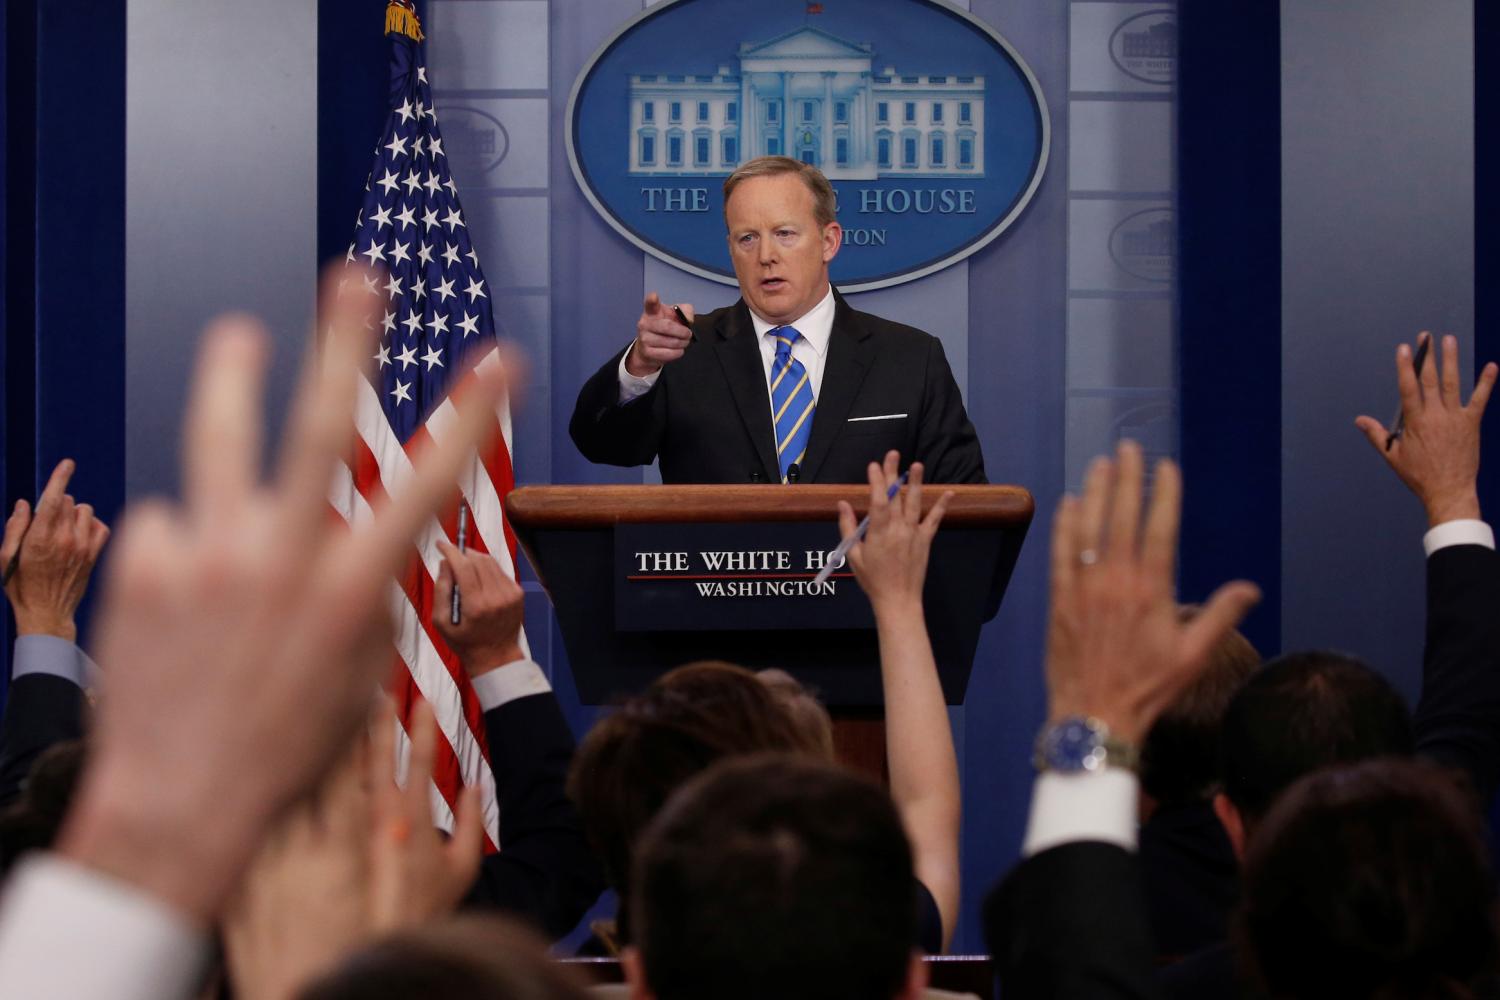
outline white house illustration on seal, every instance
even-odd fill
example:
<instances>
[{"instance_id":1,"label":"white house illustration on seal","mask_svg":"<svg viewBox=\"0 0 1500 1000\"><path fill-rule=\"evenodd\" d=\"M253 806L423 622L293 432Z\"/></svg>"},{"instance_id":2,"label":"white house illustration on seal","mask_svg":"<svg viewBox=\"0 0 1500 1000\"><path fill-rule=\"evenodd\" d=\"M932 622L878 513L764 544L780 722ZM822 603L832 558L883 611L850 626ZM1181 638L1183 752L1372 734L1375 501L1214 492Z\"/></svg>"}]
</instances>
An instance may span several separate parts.
<instances>
[{"instance_id":1,"label":"white house illustration on seal","mask_svg":"<svg viewBox=\"0 0 1500 1000\"><path fill-rule=\"evenodd\" d=\"M738 74L723 65L712 75L639 74L630 76L631 175L698 176L729 173L742 161L766 154L788 155L817 166L831 179L867 180L885 177L984 176L984 76L965 75L899 75L893 66L874 72L874 49L869 43L853 43L813 27L803 27L765 42L740 44Z\"/></svg>"}]
</instances>

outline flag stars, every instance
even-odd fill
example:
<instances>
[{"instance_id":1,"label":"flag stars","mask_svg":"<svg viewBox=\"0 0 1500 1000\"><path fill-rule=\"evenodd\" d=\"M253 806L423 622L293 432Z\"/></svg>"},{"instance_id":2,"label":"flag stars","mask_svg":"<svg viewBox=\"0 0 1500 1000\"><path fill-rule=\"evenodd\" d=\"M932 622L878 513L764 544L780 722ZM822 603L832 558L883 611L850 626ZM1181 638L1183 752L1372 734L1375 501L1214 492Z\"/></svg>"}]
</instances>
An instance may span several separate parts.
<instances>
[{"instance_id":1,"label":"flag stars","mask_svg":"<svg viewBox=\"0 0 1500 1000\"><path fill-rule=\"evenodd\" d=\"M421 185L420 181L417 175L417 171L414 169L407 174L402 183L407 189L409 194L414 194Z\"/></svg>"},{"instance_id":2,"label":"flag stars","mask_svg":"<svg viewBox=\"0 0 1500 1000\"><path fill-rule=\"evenodd\" d=\"M449 243L446 249L442 255L446 265L447 264L457 265L459 261L459 249L457 245Z\"/></svg>"},{"instance_id":3,"label":"flag stars","mask_svg":"<svg viewBox=\"0 0 1500 1000\"><path fill-rule=\"evenodd\" d=\"M393 299L402 294L402 282L393 272L387 283L386 288L389 294L389 297Z\"/></svg>"},{"instance_id":4,"label":"flag stars","mask_svg":"<svg viewBox=\"0 0 1500 1000\"><path fill-rule=\"evenodd\" d=\"M410 121L414 117L413 112L413 106L410 100L406 99L401 106L396 109L396 113L400 116L403 124Z\"/></svg>"},{"instance_id":5,"label":"flag stars","mask_svg":"<svg viewBox=\"0 0 1500 1000\"><path fill-rule=\"evenodd\" d=\"M412 285L412 292L414 300L418 300L427 295L425 279L419 275Z\"/></svg>"},{"instance_id":6,"label":"flag stars","mask_svg":"<svg viewBox=\"0 0 1500 1000\"><path fill-rule=\"evenodd\" d=\"M411 365L417 363L416 358L416 347L412 345L408 345L406 349L397 356L396 360L400 361L403 368L403 372Z\"/></svg>"},{"instance_id":7,"label":"flag stars","mask_svg":"<svg viewBox=\"0 0 1500 1000\"><path fill-rule=\"evenodd\" d=\"M459 321L458 328L463 330L465 339L471 335L477 334L477 327L478 317L470 314L465 310L463 319Z\"/></svg>"},{"instance_id":8,"label":"flag stars","mask_svg":"<svg viewBox=\"0 0 1500 1000\"><path fill-rule=\"evenodd\" d=\"M484 291L482 283L471 277L466 288L464 289L465 293L469 295L472 303L480 297L488 297Z\"/></svg>"},{"instance_id":9,"label":"flag stars","mask_svg":"<svg viewBox=\"0 0 1500 1000\"><path fill-rule=\"evenodd\" d=\"M372 358L378 362L378 367L383 370L384 367L390 366L391 362L389 346L382 344L379 348L378 353Z\"/></svg>"},{"instance_id":10,"label":"flag stars","mask_svg":"<svg viewBox=\"0 0 1500 1000\"><path fill-rule=\"evenodd\" d=\"M430 154L434 158L445 155L442 148L442 141L440 137L433 136L428 139L427 148Z\"/></svg>"},{"instance_id":11,"label":"flag stars","mask_svg":"<svg viewBox=\"0 0 1500 1000\"><path fill-rule=\"evenodd\" d=\"M443 367L442 352L430 345L427 353L423 356L422 361L426 363L429 372L436 366Z\"/></svg>"},{"instance_id":12,"label":"flag stars","mask_svg":"<svg viewBox=\"0 0 1500 1000\"><path fill-rule=\"evenodd\" d=\"M431 195L435 195L438 190L441 186L436 176L433 172L429 170L427 180L423 182L423 187L427 189Z\"/></svg>"},{"instance_id":13,"label":"flag stars","mask_svg":"<svg viewBox=\"0 0 1500 1000\"><path fill-rule=\"evenodd\" d=\"M401 224L402 228L413 227L415 220L415 208L411 205L405 205L400 213L396 216L396 220Z\"/></svg>"},{"instance_id":14,"label":"flag stars","mask_svg":"<svg viewBox=\"0 0 1500 1000\"><path fill-rule=\"evenodd\" d=\"M393 162L401 157L407 155L406 146L407 138L398 134L393 134L392 140L383 147L390 152Z\"/></svg>"},{"instance_id":15,"label":"flag stars","mask_svg":"<svg viewBox=\"0 0 1500 1000\"><path fill-rule=\"evenodd\" d=\"M456 207L450 208L443 220L444 224L448 225L451 230L456 227L462 227L466 228L465 224L458 212Z\"/></svg>"},{"instance_id":16,"label":"flag stars","mask_svg":"<svg viewBox=\"0 0 1500 1000\"><path fill-rule=\"evenodd\" d=\"M400 324L407 328L409 335L415 337L419 335L422 325L421 314L414 311Z\"/></svg>"},{"instance_id":17,"label":"flag stars","mask_svg":"<svg viewBox=\"0 0 1500 1000\"><path fill-rule=\"evenodd\" d=\"M448 190L450 196L456 198L457 193L455 184L451 176L443 182L443 187Z\"/></svg>"},{"instance_id":18,"label":"flag stars","mask_svg":"<svg viewBox=\"0 0 1500 1000\"><path fill-rule=\"evenodd\" d=\"M393 266L409 260L409 251L410 241L406 242L395 242L393 246L391 259Z\"/></svg>"},{"instance_id":19,"label":"flag stars","mask_svg":"<svg viewBox=\"0 0 1500 1000\"><path fill-rule=\"evenodd\" d=\"M453 290L454 284L453 280L444 278L434 289L432 294L442 296L442 301L446 302L448 298L456 297Z\"/></svg>"},{"instance_id":20,"label":"flag stars","mask_svg":"<svg viewBox=\"0 0 1500 1000\"><path fill-rule=\"evenodd\" d=\"M366 250L361 252L361 254L368 257L369 261L372 266L378 261L385 261L385 251L384 242L377 242L372 238L370 246Z\"/></svg>"},{"instance_id":21,"label":"flag stars","mask_svg":"<svg viewBox=\"0 0 1500 1000\"><path fill-rule=\"evenodd\" d=\"M478 269L479 265L477 254L472 247L469 251L465 252L464 256L469 259L471 265L474 269Z\"/></svg>"},{"instance_id":22,"label":"flag stars","mask_svg":"<svg viewBox=\"0 0 1500 1000\"><path fill-rule=\"evenodd\" d=\"M378 285L374 276L370 274L364 274L363 279L364 289L367 294L378 294Z\"/></svg>"},{"instance_id":23,"label":"flag stars","mask_svg":"<svg viewBox=\"0 0 1500 1000\"><path fill-rule=\"evenodd\" d=\"M412 401L409 392L410 386L410 382L402 382L397 380L395 388L389 394L398 406L402 402L408 402Z\"/></svg>"},{"instance_id":24,"label":"flag stars","mask_svg":"<svg viewBox=\"0 0 1500 1000\"><path fill-rule=\"evenodd\" d=\"M397 174L391 170L387 169L383 178L378 182L380 186L384 188L387 195L395 191L400 185Z\"/></svg>"},{"instance_id":25,"label":"flag stars","mask_svg":"<svg viewBox=\"0 0 1500 1000\"><path fill-rule=\"evenodd\" d=\"M418 256L419 261L425 266L433 261L432 247L422 242L419 247Z\"/></svg>"},{"instance_id":26,"label":"flag stars","mask_svg":"<svg viewBox=\"0 0 1500 1000\"><path fill-rule=\"evenodd\" d=\"M386 310L382 320L383 334L388 334L393 332L396 326L396 312L391 310Z\"/></svg>"},{"instance_id":27,"label":"flag stars","mask_svg":"<svg viewBox=\"0 0 1500 1000\"><path fill-rule=\"evenodd\" d=\"M390 206L382 206L372 215L371 222L376 225L377 233L382 227L391 225L390 216Z\"/></svg>"},{"instance_id":28,"label":"flag stars","mask_svg":"<svg viewBox=\"0 0 1500 1000\"><path fill-rule=\"evenodd\" d=\"M432 318L427 322L433 336L441 334L447 334L449 331L447 325L449 316L434 311Z\"/></svg>"},{"instance_id":29,"label":"flag stars","mask_svg":"<svg viewBox=\"0 0 1500 1000\"><path fill-rule=\"evenodd\" d=\"M439 226L439 221L436 209L432 208L428 208L423 215L423 223L427 230Z\"/></svg>"},{"instance_id":30,"label":"flag stars","mask_svg":"<svg viewBox=\"0 0 1500 1000\"><path fill-rule=\"evenodd\" d=\"M356 243L351 241L346 254L346 263L356 263Z\"/></svg>"},{"instance_id":31,"label":"flag stars","mask_svg":"<svg viewBox=\"0 0 1500 1000\"><path fill-rule=\"evenodd\" d=\"M427 78L425 65L418 67L417 72L418 79L420 83L428 83Z\"/></svg>"}]
</instances>

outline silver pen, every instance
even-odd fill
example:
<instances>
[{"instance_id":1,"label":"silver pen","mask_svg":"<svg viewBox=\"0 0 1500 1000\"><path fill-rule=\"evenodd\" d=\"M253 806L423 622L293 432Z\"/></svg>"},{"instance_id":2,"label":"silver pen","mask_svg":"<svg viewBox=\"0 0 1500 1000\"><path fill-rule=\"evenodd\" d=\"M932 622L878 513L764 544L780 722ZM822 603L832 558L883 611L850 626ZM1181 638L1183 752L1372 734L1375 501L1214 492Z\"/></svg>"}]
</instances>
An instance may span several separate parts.
<instances>
[{"instance_id":1,"label":"silver pen","mask_svg":"<svg viewBox=\"0 0 1500 1000\"><path fill-rule=\"evenodd\" d=\"M458 514L457 530L456 537L457 547L460 553L465 552L468 521L467 508L461 502ZM461 600L456 578L452 591L450 609L450 620L452 625L459 625L461 620Z\"/></svg>"}]
</instances>

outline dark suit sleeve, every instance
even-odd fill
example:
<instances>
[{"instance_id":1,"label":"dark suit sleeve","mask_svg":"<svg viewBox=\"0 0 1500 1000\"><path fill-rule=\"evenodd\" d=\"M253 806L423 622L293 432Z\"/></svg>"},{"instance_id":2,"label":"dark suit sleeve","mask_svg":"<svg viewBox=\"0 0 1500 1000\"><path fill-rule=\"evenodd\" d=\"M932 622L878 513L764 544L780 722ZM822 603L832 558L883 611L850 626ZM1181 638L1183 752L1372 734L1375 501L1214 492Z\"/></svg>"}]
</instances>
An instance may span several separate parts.
<instances>
[{"instance_id":1,"label":"dark suit sleeve","mask_svg":"<svg viewBox=\"0 0 1500 1000\"><path fill-rule=\"evenodd\" d=\"M1162 996L1153 968L1153 947L1139 865L1135 855L1115 845L1098 842L1074 842L1047 850L1022 861L987 898L984 908L985 933L1005 1000L1028 998L1156 998Z\"/></svg>"},{"instance_id":2,"label":"dark suit sleeve","mask_svg":"<svg viewBox=\"0 0 1500 1000\"><path fill-rule=\"evenodd\" d=\"M82 734L83 702L82 690L70 680L49 674L33 673L14 678L9 687L3 720L0 724L0 809L16 801L36 759L49 748L59 743L79 738Z\"/></svg>"},{"instance_id":3,"label":"dark suit sleeve","mask_svg":"<svg viewBox=\"0 0 1500 1000\"><path fill-rule=\"evenodd\" d=\"M923 409L919 423L916 456L925 464L925 481L937 483L987 483L981 450L975 429L967 416L959 389L949 366L940 341L931 337L928 354Z\"/></svg>"},{"instance_id":4,"label":"dark suit sleeve","mask_svg":"<svg viewBox=\"0 0 1500 1000\"><path fill-rule=\"evenodd\" d=\"M1482 545L1458 545L1441 548L1427 559L1427 625L1422 692L1414 718L1419 753L1466 772L1483 802L1489 802L1500 782L1500 554Z\"/></svg>"},{"instance_id":5,"label":"dark suit sleeve","mask_svg":"<svg viewBox=\"0 0 1500 1000\"><path fill-rule=\"evenodd\" d=\"M565 783L574 748L574 740L553 694L543 693L516 699L486 713L484 718L499 806L500 852L483 859L480 875L467 900L469 905L501 909L529 920L555 939L569 932L606 887L602 869L587 843L577 811L565 794Z\"/></svg>"},{"instance_id":6,"label":"dark suit sleeve","mask_svg":"<svg viewBox=\"0 0 1500 1000\"><path fill-rule=\"evenodd\" d=\"M650 391L624 405L619 404L618 365L628 346L613 357L586 382L580 391L569 426L570 436L582 455L592 462L622 466L649 465L657 455L664 424L665 386L666 374L664 370Z\"/></svg>"}]
</instances>

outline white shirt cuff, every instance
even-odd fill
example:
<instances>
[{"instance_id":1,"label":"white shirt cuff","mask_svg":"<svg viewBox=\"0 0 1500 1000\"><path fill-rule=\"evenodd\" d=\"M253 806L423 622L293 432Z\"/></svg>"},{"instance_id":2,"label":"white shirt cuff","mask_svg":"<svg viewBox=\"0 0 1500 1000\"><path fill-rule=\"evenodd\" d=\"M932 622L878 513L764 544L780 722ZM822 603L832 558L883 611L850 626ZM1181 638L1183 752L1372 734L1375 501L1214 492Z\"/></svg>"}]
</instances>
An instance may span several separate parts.
<instances>
[{"instance_id":1,"label":"white shirt cuff","mask_svg":"<svg viewBox=\"0 0 1500 1000\"><path fill-rule=\"evenodd\" d=\"M552 691L550 683L538 664L529 659L515 661L472 678L472 685L483 712L487 712L520 698Z\"/></svg>"},{"instance_id":2,"label":"white shirt cuff","mask_svg":"<svg viewBox=\"0 0 1500 1000\"><path fill-rule=\"evenodd\" d=\"M1082 841L1107 842L1135 851L1138 841L1138 778L1133 772L1120 768L1105 768L1099 771L1070 774L1044 772L1035 780L1027 829L1022 852L1027 857L1063 844Z\"/></svg>"},{"instance_id":3,"label":"white shirt cuff","mask_svg":"<svg viewBox=\"0 0 1500 1000\"><path fill-rule=\"evenodd\" d=\"M13 678L33 674L46 674L70 681L82 689L96 686L100 669L76 644L60 637L41 634L28 634L17 637L14 648L13 663Z\"/></svg>"},{"instance_id":4,"label":"white shirt cuff","mask_svg":"<svg viewBox=\"0 0 1500 1000\"><path fill-rule=\"evenodd\" d=\"M1423 537L1423 544L1426 555L1430 556L1437 551L1443 548L1456 545L1479 545L1492 549L1496 548L1493 530L1485 521L1474 519L1457 519L1442 523L1430 529Z\"/></svg>"},{"instance_id":5,"label":"white shirt cuff","mask_svg":"<svg viewBox=\"0 0 1500 1000\"><path fill-rule=\"evenodd\" d=\"M130 885L52 855L40 855L20 863L0 901L0 996L44 1000L167 1000L190 997L200 984L208 955L207 936L164 903Z\"/></svg>"},{"instance_id":6,"label":"white shirt cuff","mask_svg":"<svg viewBox=\"0 0 1500 1000\"><path fill-rule=\"evenodd\" d=\"M618 402L623 405L649 392L660 376L661 368L646 376L635 376L626 369L626 360L630 354L629 348L621 357L618 367L619 390L620 394Z\"/></svg>"}]
</instances>

